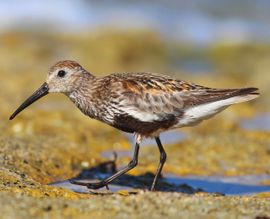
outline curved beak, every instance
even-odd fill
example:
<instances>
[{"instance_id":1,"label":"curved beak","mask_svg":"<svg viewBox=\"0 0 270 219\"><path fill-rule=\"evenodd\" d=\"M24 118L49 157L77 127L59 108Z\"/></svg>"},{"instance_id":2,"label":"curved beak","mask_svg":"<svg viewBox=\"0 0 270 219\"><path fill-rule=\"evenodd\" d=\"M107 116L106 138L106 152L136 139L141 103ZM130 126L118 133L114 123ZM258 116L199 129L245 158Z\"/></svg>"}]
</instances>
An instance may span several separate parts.
<instances>
[{"instance_id":1,"label":"curved beak","mask_svg":"<svg viewBox=\"0 0 270 219\"><path fill-rule=\"evenodd\" d=\"M10 116L9 120L11 120L18 114L27 107L42 97L48 94L49 88L47 83L45 83L47 82L43 83L41 87L37 90L27 99L22 103L14 113Z\"/></svg>"}]
</instances>

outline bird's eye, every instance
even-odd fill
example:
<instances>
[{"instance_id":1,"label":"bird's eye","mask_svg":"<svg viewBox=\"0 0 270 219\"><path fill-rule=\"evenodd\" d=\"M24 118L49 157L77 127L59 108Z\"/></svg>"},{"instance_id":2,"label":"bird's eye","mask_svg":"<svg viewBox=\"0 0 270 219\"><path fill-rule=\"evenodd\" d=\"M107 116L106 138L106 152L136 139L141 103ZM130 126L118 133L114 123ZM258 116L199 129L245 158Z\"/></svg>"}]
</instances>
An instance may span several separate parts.
<instances>
[{"instance_id":1,"label":"bird's eye","mask_svg":"<svg viewBox=\"0 0 270 219\"><path fill-rule=\"evenodd\" d=\"M64 77L66 74L67 73L63 70L58 71L58 74L56 74L60 77Z\"/></svg>"}]
</instances>

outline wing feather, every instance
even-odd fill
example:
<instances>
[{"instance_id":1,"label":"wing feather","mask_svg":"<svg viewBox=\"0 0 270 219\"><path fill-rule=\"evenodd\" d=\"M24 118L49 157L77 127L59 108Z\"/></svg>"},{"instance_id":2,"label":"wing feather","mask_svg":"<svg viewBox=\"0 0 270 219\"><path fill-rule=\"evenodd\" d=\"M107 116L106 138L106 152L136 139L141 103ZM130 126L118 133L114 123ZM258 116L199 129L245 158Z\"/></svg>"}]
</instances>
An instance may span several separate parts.
<instances>
[{"instance_id":1,"label":"wing feather","mask_svg":"<svg viewBox=\"0 0 270 219\"><path fill-rule=\"evenodd\" d=\"M113 77L117 77L117 81L120 82L118 91L119 101L119 109L124 113L142 121L146 122L161 121L165 121L169 118L179 118L184 114L186 110L196 106L229 98L239 95L243 95L252 93L256 94L256 88L232 89L214 89L175 79L168 76L150 73L130 73L126 74L114 74Z\"/></svg>"}]
</instances>

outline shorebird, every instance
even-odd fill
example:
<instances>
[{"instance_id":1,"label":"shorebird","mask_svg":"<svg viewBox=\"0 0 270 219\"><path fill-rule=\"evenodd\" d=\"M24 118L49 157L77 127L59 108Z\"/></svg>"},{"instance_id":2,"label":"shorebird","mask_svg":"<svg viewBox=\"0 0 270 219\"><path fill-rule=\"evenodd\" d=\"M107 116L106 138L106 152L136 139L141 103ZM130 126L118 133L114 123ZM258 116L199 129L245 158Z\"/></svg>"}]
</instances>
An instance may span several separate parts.
<instances>
[{"instance_id":1,"label":"shorebird","mask_svg":"<svg viewBox=\"0 0 270 219\"><path fill-rule=\"evenodd\" d=\"M137 166L140 145L142 138L155 138L160 154L160 161L152 184L149 190L154 190L161 172L167 156L159 137L160 133L172 129L188 126L194 126L202 121L211 117L225 109L231 105L251 100L259 96L258 89L252 87L236 89L219 89L206 87L176 79L169 76L151 73L140 72L138 73L116 73L100 78L94 76L75 61L66 60L58 62L50 68L45 83L18 107L18 109L11 115L10 120L35 101L49 93L64 93L83 113L91 118L96 119L125 132L134 133L136 141L133 158L128 165L113 175L97 183L84 183L77 181L71 181L73 183L85 186L92 189L97 189L106 186L115 179Z\"/></svg>"}]
</instances>

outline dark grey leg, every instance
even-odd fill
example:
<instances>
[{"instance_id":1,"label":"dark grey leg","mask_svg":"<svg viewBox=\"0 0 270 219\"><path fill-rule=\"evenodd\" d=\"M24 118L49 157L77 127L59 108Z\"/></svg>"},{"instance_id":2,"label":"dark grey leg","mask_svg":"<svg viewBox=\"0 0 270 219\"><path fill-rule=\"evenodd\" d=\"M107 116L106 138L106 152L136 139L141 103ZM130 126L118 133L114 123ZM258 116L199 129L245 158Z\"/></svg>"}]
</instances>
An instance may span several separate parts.
<instances>
[{"instance_id":1,"label":"dark grey leg","mask_svg":"<svg viewBox=\"0 0 270 219\"><path fill-rule=\"evenodd\" d=\"M155 187L157 183L158 178L160 177L163 166L166 161L167 156L165 151L163 147L159 137L156 137L155 139L159 149L160 155L160 160L157 171L152 184L150 190L153 191L155 190Z\"/></svg>"},{"instance_id":2,"label":"dark grey leg","mask_svg":"<svg viewBox=\"0 0 270 219\"><path fill-rule=\"evenodd\" d=\"M96 183L86 183L70 180L71 183L79 185L86 186L91 189L98 189L102 187L106 186L111 182L117 178L124 174L135 167L137 165L138 161L139 147L140 147L139 143L136 143L135 146L133 158L128 165L121 170L109 177L105 179L100 182Z\"/></svg>"}]
</instances>

